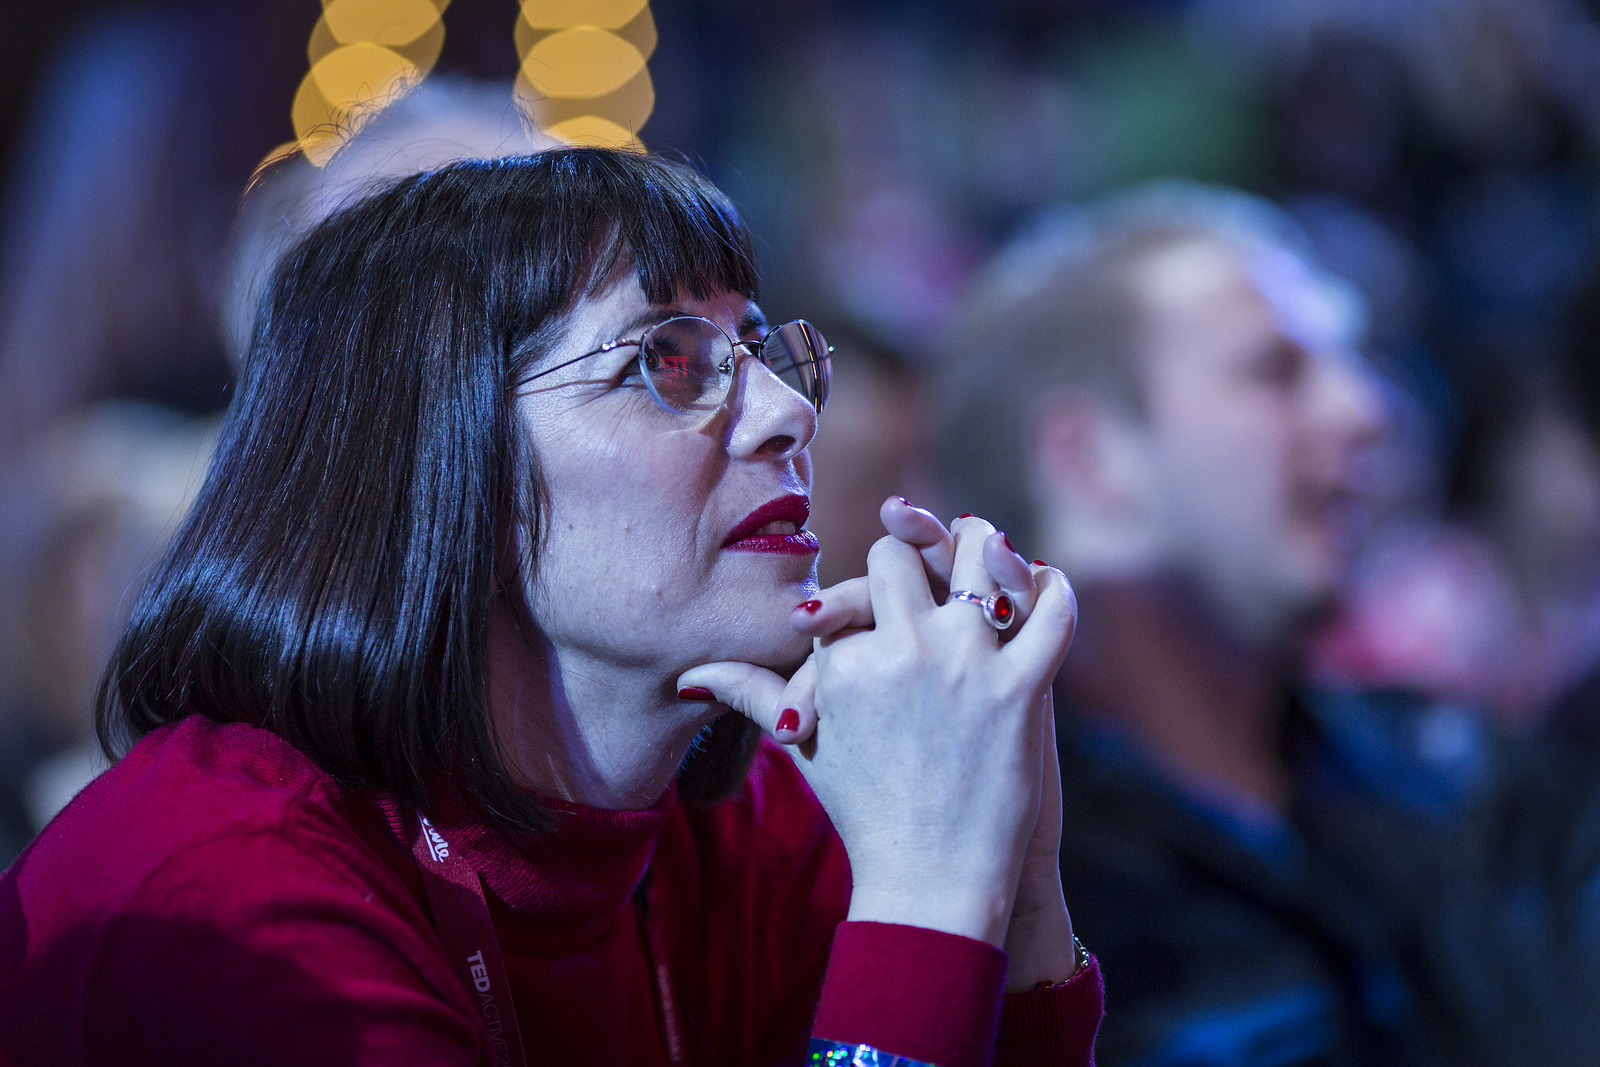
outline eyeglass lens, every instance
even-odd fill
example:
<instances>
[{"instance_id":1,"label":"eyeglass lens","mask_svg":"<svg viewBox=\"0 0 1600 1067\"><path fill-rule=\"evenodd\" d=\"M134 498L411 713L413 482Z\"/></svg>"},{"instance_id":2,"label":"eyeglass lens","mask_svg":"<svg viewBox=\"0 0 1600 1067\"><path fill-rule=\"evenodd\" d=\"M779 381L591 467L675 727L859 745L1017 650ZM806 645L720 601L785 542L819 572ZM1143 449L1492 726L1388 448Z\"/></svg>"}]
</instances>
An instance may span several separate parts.
<instances>
[{"instance_id":1,"label":"eyeglass lens","mask_svg":"<svg viewBox=\"0 0 1600 1067\"><path fill-rule=\"evenodd\" d=\"M803 320L796 320L784 324L769 332L763 344L763 361L783 381L810 401L819 414L825 405L831 381L831 362L828 345L818 328Z\"/></svg>"},{"instance_id":2,"label":"eyeglass lens","mask_svg":"<svg viewBox=\"0 0 1600 1067\"><path fill-rule=\"evenodd\" d=\"M661 322L646 332L642 340L640 357L650 389L665 408L686 413L712 410L722 403L733 378L736 360L732 342L717 325L700 317L677 317ZM801 319L781 325L770 332L760 348L760 358L778 377L821 411L826 401L831 376L826 342L815 327Z\"/></svg>"}]
</instances>

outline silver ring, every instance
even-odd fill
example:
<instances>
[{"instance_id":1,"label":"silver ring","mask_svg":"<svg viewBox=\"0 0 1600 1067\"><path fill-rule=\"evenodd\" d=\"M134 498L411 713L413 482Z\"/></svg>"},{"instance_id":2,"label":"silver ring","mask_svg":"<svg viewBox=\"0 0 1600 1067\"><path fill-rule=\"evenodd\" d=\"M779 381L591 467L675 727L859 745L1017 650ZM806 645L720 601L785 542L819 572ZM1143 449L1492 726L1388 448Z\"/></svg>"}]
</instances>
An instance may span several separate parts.
<instances>
[{"instance_id":1,"label":"silver ring","mask_svg":"<svg viewBox=\"0 0 1600 1067\"><path fill-rule=\"evenodd\" d=\"M1014 602L1005 592L997 592L983 596L968 590L953 590L946 601L964 601L977 605L982 609L986 621L997 631L1005 631L1015 623L1017 613Z\"/></svg>"}]
</instances>

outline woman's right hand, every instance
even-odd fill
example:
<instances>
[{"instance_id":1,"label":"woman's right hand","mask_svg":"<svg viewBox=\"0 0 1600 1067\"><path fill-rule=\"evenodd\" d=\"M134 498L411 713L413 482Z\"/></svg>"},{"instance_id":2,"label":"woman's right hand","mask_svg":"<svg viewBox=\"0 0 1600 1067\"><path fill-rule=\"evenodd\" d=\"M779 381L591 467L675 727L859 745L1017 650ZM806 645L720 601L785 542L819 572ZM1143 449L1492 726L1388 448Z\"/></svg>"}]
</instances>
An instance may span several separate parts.
<instances>
[{"instance_id":1,"label":"woman's right hand","mask_svg":"<svg viewBox=\"0 0 1600 1067\"><path fill-rule=\"evenodd\" d=\"M1002 646L977 605L956 601L939 604L918 547L890 536L872 548L867 579L872 629L817 639L815 656L788 688L815 686L816 733L793 753L847 846L853 873L852 918L920 925L1003 944L1025 853L1039 819L1047 691L1070 641L1075 611L1070 589L1058 571L1037 573L1037 599L1015 638ZM719 698L761 721L777 712L719 664L687 671L680 682L711 687ZM950 582L953 588L993 588L984 560L987 525L955 540Z\"/></svg>"}]
</instances>

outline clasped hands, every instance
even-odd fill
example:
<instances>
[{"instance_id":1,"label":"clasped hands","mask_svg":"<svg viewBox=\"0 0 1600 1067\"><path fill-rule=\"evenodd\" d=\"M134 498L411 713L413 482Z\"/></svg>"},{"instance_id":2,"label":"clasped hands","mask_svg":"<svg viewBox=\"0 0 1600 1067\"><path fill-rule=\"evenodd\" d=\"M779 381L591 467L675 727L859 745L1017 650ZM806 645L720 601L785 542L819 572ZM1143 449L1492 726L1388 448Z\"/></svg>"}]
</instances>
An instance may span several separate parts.
<instances>
[{"instance_id":1,"label":"clasped hands","mask_svg":"<svg viewBox=\"0 0 1600 1067\"><path fill-rule=\"evenodd\" d=\"M793 612L795 628L813 638L813 653L790 679L746 663L709 663L684 672L677 684L704 687L784 744L834 823L852 863L851 919L917 925L985 940L1009 952L1008 990L1069 977L1074 967L1071 927L1061 891L1058 861L1062 804L1049 688L1069 647L1077 615L1072 589L1061 572L1040 564L1030 565L984 520L964 515L948 529L931 514L892 497L879 512L889 533L868 554L868 575L833 586ZM951 589L1008 593L1020 615L1003 644L978 605L946 599Z\"/></svg>"}]
</instances>

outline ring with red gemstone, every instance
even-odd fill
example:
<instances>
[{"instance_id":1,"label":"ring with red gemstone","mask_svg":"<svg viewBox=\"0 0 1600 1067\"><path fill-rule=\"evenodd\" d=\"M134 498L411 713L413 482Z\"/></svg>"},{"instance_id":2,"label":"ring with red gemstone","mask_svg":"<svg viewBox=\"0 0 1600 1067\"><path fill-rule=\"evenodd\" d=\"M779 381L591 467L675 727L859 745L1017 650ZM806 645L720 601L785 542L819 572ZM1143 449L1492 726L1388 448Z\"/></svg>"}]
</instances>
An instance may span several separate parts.
<instances>
[{"instance_id":1,"label":"ring with red gemstone","mask_svg":"<svg viewBox=\"0 0 1600 1067\"><path fill-rule=\"evenodd\" d=\"M1014 602L1006 593L998 592L986 595L980 595L969 590L954 590L949 595L949 601L959 600L975 604L981 608L988 623L997 631L1005 631L1013 625L1016 619L1016 610Z\"/></svg>"}]
</instances>

